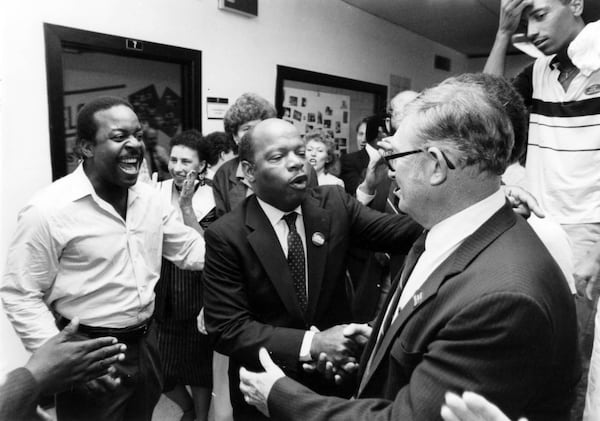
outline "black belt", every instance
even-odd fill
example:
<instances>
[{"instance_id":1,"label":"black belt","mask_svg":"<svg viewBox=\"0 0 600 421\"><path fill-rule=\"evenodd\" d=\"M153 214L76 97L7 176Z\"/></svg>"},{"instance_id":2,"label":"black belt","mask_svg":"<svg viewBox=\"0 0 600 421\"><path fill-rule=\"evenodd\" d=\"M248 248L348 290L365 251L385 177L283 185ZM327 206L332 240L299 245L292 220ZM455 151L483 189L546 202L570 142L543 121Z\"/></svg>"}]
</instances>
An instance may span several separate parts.
<instances>
[{"instance_id":1,"label":"black belt","mask_svg":"<svg viewBox=\"0 0 600 421\"><path fill-rule=\"evenodd\" d=\"M151 318L139 324L123 328L111 328L91 326L80 324L77 331L93 338L109 336L114 337L120 342L122 342L138 340L146 336L150 329L152 322L152 318ZM59 315L56 320L57 327L61 330L70 323L70 320Z\"/></svg>"}]
</instances>

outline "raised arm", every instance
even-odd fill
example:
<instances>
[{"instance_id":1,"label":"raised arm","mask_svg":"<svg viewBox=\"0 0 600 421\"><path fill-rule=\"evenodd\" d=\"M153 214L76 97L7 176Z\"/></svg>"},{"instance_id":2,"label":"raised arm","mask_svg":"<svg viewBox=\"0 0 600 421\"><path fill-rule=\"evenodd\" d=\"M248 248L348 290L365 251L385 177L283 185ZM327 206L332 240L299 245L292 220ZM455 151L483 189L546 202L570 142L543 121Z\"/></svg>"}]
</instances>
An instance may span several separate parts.
<instances>
[{"instance_id":1,"label":"raised arm","mask_svg":"<svg viewBox=\"0 0 600 421\"><path fill-rule=\"evenodd\" d=\"M524 9L531 4L531 0L501 0L499 23L493 47L484 67L483 72L503 77L505 69L505 59L507 51L511 41L512 36L516 31Z\"/></svg>"}]
</instances>

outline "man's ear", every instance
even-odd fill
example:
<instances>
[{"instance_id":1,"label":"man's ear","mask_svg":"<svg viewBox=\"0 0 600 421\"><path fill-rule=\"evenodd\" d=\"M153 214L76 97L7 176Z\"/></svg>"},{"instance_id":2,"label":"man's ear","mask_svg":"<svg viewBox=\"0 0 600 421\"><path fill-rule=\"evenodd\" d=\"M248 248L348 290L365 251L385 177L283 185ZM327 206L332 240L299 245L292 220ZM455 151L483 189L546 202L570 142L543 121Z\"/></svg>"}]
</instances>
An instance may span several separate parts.
<instances>
[{"instance_id":1,"label":"man's ear","mask_svg":"<svg viewBox=\"0 0 600 421\"><path fill-rule=\"evenodd\" d=\"M81 155L82 155L83 159L86 159L90 158L94 156L95 148L95 142L88 140L81 140L79 143L79 147Z\"/></svg>"},{"instance_id":2,"label":"man's ear","mask_svg":"<svg viewBox=\"0 0 600 421\"><path fill-rule=\"evenodd\" d=\"M242 170L244 174L244 176L248 182L253 183L255 180L254 173L255 167L254 169L254 164L246 160L242 160L241 162L242 166Z\"/></svg>"},{"instance_id":3,"label":"man's ear","mask_svg":"<svg viewBox=\"0 0 600 421\"><path fill-rule=\"evenodd\" d=\"M582 15L584 7L584 0L571 0L569 4L569 8L570 8L574 16L579 17Z\"/></svg>"},{"instance_id":4,"label":"man's ear","mask_svg":"<svg viewBox=\"0 0 600 421\"><path fill-rule=\"evenodd\" d=\"M449 169L442 153L437 147L431 147L426 151L430 156L434 162L434 168L432 173L430 177L430 184L433 186L438 186L444 183L448 177L448 173Z\"/></svg>"}]
</instances>

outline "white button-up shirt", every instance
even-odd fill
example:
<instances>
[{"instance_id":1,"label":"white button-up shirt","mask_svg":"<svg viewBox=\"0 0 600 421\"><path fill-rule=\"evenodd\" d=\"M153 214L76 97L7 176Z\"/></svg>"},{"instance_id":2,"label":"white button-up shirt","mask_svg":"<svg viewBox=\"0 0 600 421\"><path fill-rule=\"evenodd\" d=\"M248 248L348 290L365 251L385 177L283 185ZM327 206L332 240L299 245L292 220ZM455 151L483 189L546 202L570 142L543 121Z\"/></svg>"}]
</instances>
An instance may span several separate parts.
<instances>
[{"instance_id":1,"label":"white button-up shirt","mask_svg":"<svg viewBox=\"0 0 600 421\"><path fill-rule=\"evenodd\" d=\"M81 165L73 173L57 181L37 194L19 214L16 232L8 253L7 269L2 281L0 292L6 313L26 347L33 351L58 332L50 309L69 319L78 316L83 325L122 328L144 321L152 315L154 307L154 288L159 278L162 255L184 269L202 270L204 265L205 244L201 235L178 221L172 205L160 200L158 191L146 184L139 183L129 188L126 221L121 217L112 206L97 195Z\"/></svg>"}]
</instances>

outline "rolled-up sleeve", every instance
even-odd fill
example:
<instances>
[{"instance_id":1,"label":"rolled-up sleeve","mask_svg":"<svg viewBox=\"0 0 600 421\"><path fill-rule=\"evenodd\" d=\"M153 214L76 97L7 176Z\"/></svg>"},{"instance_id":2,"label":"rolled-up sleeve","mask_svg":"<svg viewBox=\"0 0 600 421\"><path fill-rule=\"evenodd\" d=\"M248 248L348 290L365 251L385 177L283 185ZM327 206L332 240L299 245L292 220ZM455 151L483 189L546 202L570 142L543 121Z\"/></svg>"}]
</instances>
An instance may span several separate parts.
<instances>
[{"instance_id":1,"label":"rolled-up sleeve","mask_svg":"<svg viewBox=\"0 0 600 421\"><path fill-rule=\"evenodd\" d=\"M204 266L206 246L203 236L193 229L183 224L177 217L174 209L171 207L167 209L163 218L163 256L182 269L191 270L203 270Z\"/></svg>"}]
</instances>

